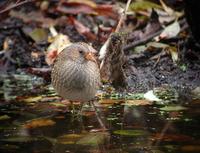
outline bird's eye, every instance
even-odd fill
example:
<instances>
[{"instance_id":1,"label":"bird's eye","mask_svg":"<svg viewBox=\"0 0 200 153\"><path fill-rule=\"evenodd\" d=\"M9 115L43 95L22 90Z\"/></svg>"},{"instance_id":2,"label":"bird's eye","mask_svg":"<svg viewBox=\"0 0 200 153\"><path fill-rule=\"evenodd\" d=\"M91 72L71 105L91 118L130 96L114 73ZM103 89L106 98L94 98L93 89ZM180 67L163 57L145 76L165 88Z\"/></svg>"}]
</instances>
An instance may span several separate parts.
<instances>
[{"instance_id":1,"label":"bird's eye","mask_svg":"<svg viewBox=\"0 0 200 153\"><path fill-rule=\"evenodd\" d=\"M81 50L79 50L79 53L81 54L85 53Z\"/></svg>"}]
</instances>

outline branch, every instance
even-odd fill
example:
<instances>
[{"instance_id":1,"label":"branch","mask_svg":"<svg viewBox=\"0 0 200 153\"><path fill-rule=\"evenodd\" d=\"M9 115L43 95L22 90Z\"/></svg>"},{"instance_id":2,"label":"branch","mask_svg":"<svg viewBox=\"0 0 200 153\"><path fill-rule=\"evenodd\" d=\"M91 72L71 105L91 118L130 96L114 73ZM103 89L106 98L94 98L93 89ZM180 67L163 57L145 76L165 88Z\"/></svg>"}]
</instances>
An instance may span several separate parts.
<instances>
[{"instance_id":1,"label":"branch","mask_svg":"<svg viewBox=\"0 0 200 153\"><path fill-rule=\"evenodd\" d=\"M102 61L100 65L100 70L101 70L104 64L105 56L107 51L108 43L109 45L111 35L110 35L106 42L104 44L101 48L99 52L99 59L102 60ZM116 28L115 31L116 32L118 32L121 27L124 20L126 16L126 14L128 10L129 6L131 2L131 0L127 0L126 6L120 18Z\"/></svg>"},{"instance_id":2,"label":"branch","mask_svg":"<svg viewBox=\"0 0 200 153\"><path fill-rule=\"evenodd\" d=\"M160 35L162 33L163 29L162 29L158 31L149 35L149 36L144 37L144 38L133 42L125 46L124 46L123 50L125 51L129 51L128 50L133 48L139 45L146 43L155 37ZM184 31L187 27L188 29L188 25L185 25L186 22L185 19L183 19L179 21L179 24L184 26L181 27L181 28L180 32ZM167 24L168 26L171 22ZM131 39L133 38L128 38Z\"/></svg>"},{"instance_id":3,"label":"branch","mask_svg":"<svg viewBox=\"0 0 200 153\"><path fill-rule=\"evenodd\" d=\"M36 0L27 0L20 2L19 1L19 0L16 2L16 3L9 6L3 10L0 11L0 14L4 13L14 8L24 4L27 3L35 1Z\"/></svg>"}]
</instances>

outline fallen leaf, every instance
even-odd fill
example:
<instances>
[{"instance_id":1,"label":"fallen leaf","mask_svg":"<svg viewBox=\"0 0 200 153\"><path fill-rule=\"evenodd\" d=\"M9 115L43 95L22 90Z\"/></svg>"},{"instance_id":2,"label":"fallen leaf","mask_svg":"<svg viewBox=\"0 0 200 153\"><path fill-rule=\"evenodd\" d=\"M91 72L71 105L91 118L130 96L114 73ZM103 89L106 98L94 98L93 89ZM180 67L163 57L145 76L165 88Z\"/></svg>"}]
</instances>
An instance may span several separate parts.
<instances>
[{"instance_id":1,"label":"fallen leaf","mask_svg":"<svg viewBox=\"0 0 200 153\"><path fill-rule=\"evenodd\" d=\"M142 45L134 47L133 53L134 52L135 54L139 54L145 51L145 49L146 51L148 47L145 45Z\"/></svg>"},{"instance_id":2,"label":"fallen leaf","mask_svg":"<svg viewBox=\"0 0 200 153\"><path fill-rule=\"evenodd\" d=\"M149 1L143 0L139 0L132 2L129 7L129 10L137 12L143 10L145 10L155 8L161 9L163 8L159 5L155 3Z\"/></svg>"},{"instance_id":3,"label":"fallen leaf","mask_svg":"<svg viewBox=\"0 0 200 153\"><path fill-rule=\"evenodd\" d=\"M108 140L109 134L105 132L98 132L96 133L90 133L86 135L76 142L76 144L82 145L86 145L97 146L104 143L107 138Z\"/></svg>"},{"instance_id":4,"label":"fallen leaf","mask_svg":"<svg viewBox=\"0 0 200 153\"><path fill-rule=\"evenodd\" d=\"M177 47L170 46L165 49L165 50L169 52L171 55L172 59L174 63L178 61L178 54Z\"/></svg>"},{"instance_id":5,"label":"fallen leaf","mask_svg":"<svg viewBox=\"0 0 200 153\"><path fill-rule=\"evenodd\" d=\"M43 12L37 11L26 13L20 12L12 10L10 12L10 16L13 17L18 18L23 20L23 22L27 23L34 22L42 24L42 27L46 27L46 28L50 27L54 25L56 25L57 21L50 18L44 17L45 16L41 13Z\"/></svg>"},{"instance_id":6,"label":"fallen leaf","mask_svg":"<svg viewBox=\"0 0 200 153\"><path fill-rule=\"evenodd\" d=\"M195 145L185 145L181 146L181 147L182 152L191 153L189 152L193 153L191 152L195 153L196 151L196 153L200 152L200 147L197 143L197 145L193 144Z\"/></svg>"},{"instance_id":7,"label":"fallen leaf","mask_svg":"<svg viewBox=\"0 0 200 153\"><path fill-rule=\"evenodd\" d=\"M90 115L90 117L95 115L95 112L93 111L85 111L81 113L83 114L81 115L89 117Z\"/></svg>"},{"instance_id":8,"label":"fallen leaf","mask_svg":"<svg viewBox=\"0 0 200 153\"><path fill-rule=\"evenodd\" d=\"M170 18L171 17L175 19L180 17L183 16L183 12L178 12L167 6L163 0L160 0L160 2L162 6L165 11L165 13L166 11Z\"/></svg>"},{"instance_id":9,"label":"fallen leaf","mask_svg":"<svg viewBox=\"0 0 200 153\"><path fill-rule=\"evenodd\" d=\"M173 16L175 15L175 11L171 8L167 6L163 0L160 0L160 2L163 8L168 14L168 15Z\"/></svg>"},{"instance_id":10,"label":"fallen leaf","mask_svg":"<svg viewBox=\"0 0 200 153\"><path fill-rule=\"evenodd\" d=\"M144 94L144 98L150 101L157 101L158 102L162 100L160 99L154 94L153 90L151 90L149 91Z\"/></svg>"},{"instance_id":11,"label":"fallen leaf","mask_svg":"<svg viewBox=\"0 0 200 153\"><path fill-rule=\"evenodd\" d=\"M67 105L60 102L53 102L49 104L57 107L65 107L66 109Z\"/></svg>"},{"instance_id":12,"label":"fallen leaf","mask_svg":"<svg viewBox=\"0 0 200 153\"><path fill-rule=\"evenodd\" d=\"M173 111L171 112L176 111L182 111L187 109L188 108L178 105L168 105L170 106L165 106L160 108L160 110L169 112Z\"/></svg>"},{"instance_id":13,"label":"fallen leaf","mask_svg":"<svg viewBox=\"0 0 200 153\"><path fill-rule=\"evenodd\" d=\"M76 29L80 34L85 36L89 39L91 40L95 40L96 38L96 37L90 30L90 29L74 18L71 17L70 19L74 25Z\"/></svg>"},{"instance_id":14,"label":"fallen leaf","mask_svg":"<svg viewBox=\"0 0 200 153\"><path fill-rule=\"evenodd\" d=\"M37 128L47 126L51 126L55 124L55 122L53 120L49 119L36 119L32 120L28 122L25 124L24 125L25 128L30 128L28 129L33 128Z\"/></svg>"},{"instance_id":15,"label":"fallen leaf","mask_svg":"<svg viewBox=\"0 0 200 153\"><path fill-rule=\"evenodd\" d=\"M97 4L92 0L83 0L85 1L81 0L69 0L66 2L71 3L75 3L84 4L89 6L93 8L96 8L97 6Z\"/></svg>"},{"instance_id":16,"label":"fallen leaf","mask_svg":"<svg viewBox=\"0 0 200 153\"><path fill-rule=\"evenodd\" d=\"M48 35L48 33L45 29L41 28L37 28L35 29L29 33L27 34L37 43L43 41L47 41Z\"/></svg>"},{"instance_id":17,"label":"fallen leaf","mask_svg":"<svg viewBox=\"0 0 200 153\"><path fill-rule=\"evenodd\" d=\"M6 120L11 118L11 117L7 115L4 115L0 116L0 122L2 120Z\"/></svg>"},{"instance_id":18,"label":"fallen leaf","mask_svg":"<svg viewBox=\"0 0 200 153\"><path fill-rule=\"evenodd\" d=\"M6 51L10 49L10 45L14 43L12 39L8 37L6 37L3 43L3 50Z\"/></svg>"},{"instance_id":19,"label":"fallen leaf","mask_svg":"<svg viewBox=\"0 0 200 153\"><path fill-rule=\"evenodd\" d=\"M200 99L200 86L198 87L197 87L191 91L192 95L193 98L196 99Z\"/></svg>"},{"instance_id":20,"label":"fallen leaf","mask_svg":"<svg viewBox=\"0 0 200 153\"><path fill-rule=\"evenodd\" d=\"M150 105L153 103L147 100L126 100L126 103L125 101L124 105L133 106L139 106Z\"/></svg>"},{"instance_id":21,"label":"fallen leaf","mask_svg":"<svg viewBox=\"0 0 200 153\"><path fill-rule=\"evenodd\" d=\"M147 47L161 48L163 48L163 49L167 47L169 47L169 45L164 43L158 42L149 42L148 44L147 42Z\"/></svg>"},{"instance_id":22,"label":"fallen leaf","mask_svg":"<svg viewBox=\"0 0 200 153\"><path fill-rule=\"evenodd\" d=\"M122 102L122 100L112 99L102 99L98 102L100 102L100 104L114 104Z\"/></svg>"},{"instance_id":23,"label":"fallen leaf","mask_svg":"<svg viewBox=\"0 0 200 153\"><path fill-rule=\"evenodd\" d=\"M114 19L118 19L119 16L116 10L115 11L113 5L103 4L102 5L94 3L94 1L86 0L88 1L73 0L69 0L71 1L64 1L59 4L56 9L58 11L62 13L69 14L74 14L76 15L81 13L88 14L99 15L106 16L110 17Z\"/></svg>"},{"instance_id":24,"label":"fallen leaf","mask_svg":"<svg viewBox=\"0 0 200 153\"><path fill-rule=\"evenodd\" d=\"M61 144L73 144L77 141L86 134L66 134L64 135L63 135L57 138L57 142Z\"/></svg>"},{"instance_id":25,"label":"fallen leaf","mask_svg":"<svg viewBox=\"0 0 200 153\"><path fill-rule=\"evenodd\" d=\"M113 9L117 6L105 4L103 5L98 5L97 9L96 7L95 10L97 13L97 15L100 15L110 17L114 19L118 19L120 15L119 14L118 12Z\"/></svg>"},{"instance_id":26,"label":"fallen leaf","mask_svg":"<svg viewBox=\"0 0 200 153\"><path fill-rule=\"evenodd\" d=\"M91 14L96 14L96 11L95 13L94 9L87 5L83 5L75 3L67 3L66 5L66 2L64 6L63 4L57 6L56 10L62 13L69 14L74 14L76 15L80 13Z\"/></svg>"},{"instance_id":27,"label":"fallen leaf","mask_svg":"<svg viewBox=\"0 0 200 153\"><path fill-rule=\"evenodd\" d=\"M179 142L188 141L188 142L192 141L192 137L186 135L176 134L164 134L164 135L160 133L157 133L153 135L152 138L152 139L157 140L167 141L170 142L168 141Z\"/></svg>"},{"instance_id":28,"label":"fallen leaf","mask_svg":"<svg viewBox=\"0 0 200 153\"><path fill-rule=\"evenodd\" d=\"M155 9L159 16L159 22L163 25L167 23L169 23L175 21L176 17L174 16L169 16L167 12L164 11L159 9Z\"/></svg>"},{"instance_id":29,"label":"fallen leaf","mask_svg":"<svg viewBox=\"0 0 200 153\"><path fill-rule=\"evenodd\" d=\"M59 34L57 34L54 38L53 42L51 43L47 49L47 51L45 59L48 65L54 64L53 63L59 53L65 48L71 44L71 43L67 35Z\"/></svg>"},{"instance_id":30,"label":"fallen leaf","mask_svg":"<svg viewBox=\"0 0 200 153\"><path fill-rule=\"evenodd\" d=\"M25 143L39 140L36 138L25 136L16 136L14 137L10 137L5 139L1 139L0 141L9 142L14 142L17 143L15 142L20 143L18 142L22 143Z\"/></svg>"},{"instance_id":31,"label":"fallen leaf","mask_svg":"<svg viewBox=\"0 0 200 153\"><path fill-rule=\"evenodd\" d=\"M42 96L37 96L35 97L29 97L24 99L20 99L23 101L28 103L37 102L42 99Z\"/></svg>"},{"instance_id":32,"label":"fallen leaf","mask_svg":"<svg viewBox=\"0 0 200 153\"><path fill-rule=\"evenodd\" d=\"M50 2L45 0L46 1L41 1L40 8L43 12L44 11L48 10Z\"/></svg>"},{"instance_id":33,"label":"fallen leaf","mask_svg":"<svg viewBox=\"0 0 200 153\"><path fill-rule=\"evenodd\" d=\"M143 130L117 130L112 133L123 136L127 136L134 137L143 136L147 134L147 132Z\"/></svg>"},{"instance_id":34,"label":"fallen leaf","mask_svg":"<svg viewBox=\"0 0 200 153\"><path fill-rule=\"evenodd\" d=\"M165 28L161 34L160 35L160 36L155 37L155 40L158 41L162 39L167 39L172 38L178 35L180 31L180 26L178 22L179 21L175 21L175 22L166 27Z\"/></svg>"},{"instance_id":35,"label":"fallen leaf","mask_svg":"<svg viewBox=\"0 0 200 153\"><path fill-rule=\"evenodd\" d=\"M148 37L152 35L162 29L162 27L158 19L158 15L156 11L154 11L154 8L151 13L151 14L148 24L144 27L145 28L141 30L137 30L130 34L130 36L128 36L128 40L130 40L131 41L144 39L144 40Z\"/></svg>"}]
</instances>

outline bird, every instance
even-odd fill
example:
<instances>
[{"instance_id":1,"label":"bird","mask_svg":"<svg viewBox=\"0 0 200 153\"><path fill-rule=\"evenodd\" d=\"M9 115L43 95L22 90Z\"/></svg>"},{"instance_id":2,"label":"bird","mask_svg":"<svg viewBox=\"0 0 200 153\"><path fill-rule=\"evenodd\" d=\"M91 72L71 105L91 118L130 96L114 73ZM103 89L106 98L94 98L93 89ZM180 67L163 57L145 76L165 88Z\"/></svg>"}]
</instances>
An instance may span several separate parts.
<instances>
[{"instance_id":1,"label":"bird","mask_svg":"<svg viewBox=\"0 0 200 153\"><path fill-rule=\"evenodd\" d=\"M51 76L51 81L53 86L55 90L59 95L65 99L67 99L71 102L73 106L73 101L79 101L83 106L84 102L90 102L95 111L95 114L100 125L103 129L104 130L106 130L106 128L103 122L102 122L100 114L99 114L97 109L94 104L94 100L93 100L97 92L101 85L100 72L99 66L96 58L95 55L97 52L94 48L86 43L82 42L76 42L78 43L73 43L69 45L59 53L55 60L53 64ZM73 115L75 111L73 107L73 108ZM82 108L81 111L82 113Z\"/></svg>"},{"instance_id":2,"label":"bird","mask_svg":"<svg viewBox=\"0 0 200 153\"><path fill-rule=\"evenodd\" d=\"M57 93L62 97L71 101L78 101L82 103L92 100L95 96L95 95L101 84L100 77L100 72L98 64L95 55L97 52L94 48L86 43L82 42L76 42L78 43L73 43L65 48L62 52L60 52L56 58L56 59L53 64L51 76L51 81L54 88Z\"/></svg>"}]
</instances>

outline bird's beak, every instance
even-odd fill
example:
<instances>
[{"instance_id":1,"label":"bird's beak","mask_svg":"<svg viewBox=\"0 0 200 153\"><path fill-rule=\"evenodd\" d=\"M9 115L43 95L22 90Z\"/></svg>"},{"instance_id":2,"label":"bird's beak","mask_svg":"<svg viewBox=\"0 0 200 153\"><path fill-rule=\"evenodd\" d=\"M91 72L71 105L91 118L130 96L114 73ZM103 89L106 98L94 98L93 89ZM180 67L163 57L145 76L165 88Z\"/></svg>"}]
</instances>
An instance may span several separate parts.
<instances>
[{"instance_id":1,"label":"bird's beak","mask_svg":"<svg viewBox=\"0 0 200 153\"><path fill-rule=\"evenodd\" d=\"M89 60L94 62L97 63L96 59L93 53L89 52L87 52L84 57L85 57L86 60Z\"/></svg>"}]
</instances>

